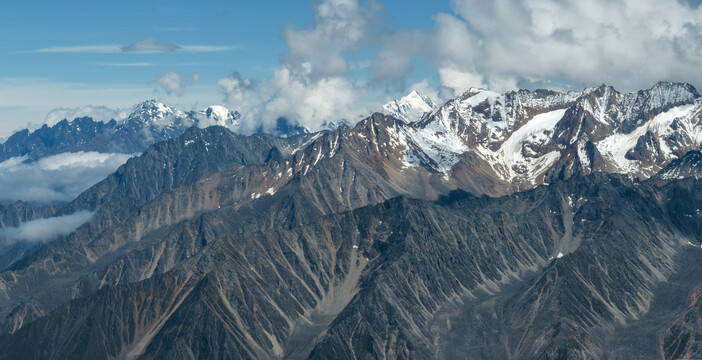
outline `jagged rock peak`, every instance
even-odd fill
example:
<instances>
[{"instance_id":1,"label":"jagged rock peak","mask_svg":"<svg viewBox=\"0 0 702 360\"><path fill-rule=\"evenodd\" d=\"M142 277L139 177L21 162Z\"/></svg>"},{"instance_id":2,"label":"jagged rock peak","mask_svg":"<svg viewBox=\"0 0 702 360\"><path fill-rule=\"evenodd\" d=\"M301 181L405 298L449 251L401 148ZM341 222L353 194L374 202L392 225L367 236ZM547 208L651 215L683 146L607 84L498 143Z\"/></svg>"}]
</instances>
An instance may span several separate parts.
<instances>
[{"instance_id":1,"label":"jagged rock peak","mask_svg":"<svg viewBox=\"0 0 702 360\"><path fill-rule=\"evenodd\" d=\"M394 117L409 123L419 121L427 114L433 111L437 106L430 98L421 94L418 91L414 90L407 95L399 99L394 100L388 103L383 106L383 113Z\"/></svg>"}]
</instances>

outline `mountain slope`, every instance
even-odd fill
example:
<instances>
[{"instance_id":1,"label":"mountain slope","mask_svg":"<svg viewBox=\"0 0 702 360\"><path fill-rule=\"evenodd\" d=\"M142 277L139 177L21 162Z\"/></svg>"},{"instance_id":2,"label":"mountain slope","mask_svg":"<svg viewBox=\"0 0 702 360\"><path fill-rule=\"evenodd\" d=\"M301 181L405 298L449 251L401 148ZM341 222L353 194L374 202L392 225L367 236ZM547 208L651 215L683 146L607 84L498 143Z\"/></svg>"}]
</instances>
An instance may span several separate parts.
<instances>
[{"instance_id":1,"label":"mountain slope","mask_svg":"<svg viewBox=\"0 0 702 360\"><path fill-rule=\"evenodd\" d=\"M650 89L624 95L610 87L602 86L564 94L545 90L512 92L500 94L478 89L471 89L461 96L448 102L418 123L409 127L405 136L414 142L401 154L410 166L421 164L445 176L447 180L475 177L467 174L478 173L477 177L495 184L499 187L491 195L527 189L541 184L597 172L625 173L641 178L652 176L670 162L691 150L697 150L702 142L701 132L702 103L696 90L688 84L660 83Z\"/></svg>"},{"instance_id":2,"label":"mountain slope","mask_svg":"<svg viewBox=\"0 0 702 360\"><path fill-rule=\"evenodd\" d=\"M684 156L671 162L668 166L659 172L655 177L666 180L675 179L682 179L688 177L692 177L699 179L702 175L702 153L698 151L690 151Z\"/></svg>"},{"instance_id":3,"label":"mountain slope","mask_svg":"<svg viewBox=\"0 0 702 360\"><path fill-rule=\"evenodd\" d=\"M654 353L695 355L696 303L691 295L699 284L683 275L700 271L695 258L700 245L702 194L694 178L657 177L645 182L629 180L654 174L686 174L697 167L694 152L679 161L673 160L699 144L694 135L699 123L699 96L690 85L662 83L639 93L621 94L605 86L567 94L548 91L496 93L473 89L413 124L377 113L353 127L282 139L266 135L238 136L220 127L188 130L183 136L154 145L58 213L97 209L95 216L75 232L55 240L17 261L0 273L0 345L15 357L120 357L169 358L190 355L209 358L339 358L372 357L403 358L453 357L470 352L489 358L598 358L615 351L624 359ZM631 338L646 338L647 347L638 346ZM53 328L51 338L35 335ZM600 172L625 172L623 177Z\"/></svg>"},{"instance_id":4,"label":"mountain slope","mask_svg":"<svg viewBox=\"0 0 702 360\"><path fill-rule=\"evenodd\" d=\"M291 155L294 150L306 144L310 135L295 136L287 138L278 138L265 134L256 134L247 137L235 134L223 127L214 126L203 129L192 127L181 136L151 146L141 155L131 159L114 173L82 194L67 207L63 212L87 209L93 210L113 197L127 197L147 202L152 200L161 193L183 185L191 184L206 174L221 171L234 164L247 165L251 164L262 165L269 161L279 161Z\"/></svg>"},{"instance_id":5,"label":"mountain slope","mask_svg":"<svg viewBox=\"0 0 702 360\"><path fill-rule=\"evenodd\" d=\"M699 185L691 181L669 183L663 186L636 185L621 177L595 175L499 199L469 198L440 205L402 198L347 213L319 218L316 222L289 229L278 228L247 234L211 234L200 250L165 274L103 290L64 305L50 315L23 327L13 335L0 336L6 357L96 356L126 354L148 358L171 358L192 354L204 358L271 358L285 355L289 358L446 357L466 351L491 358L600 357L606 351L615 326L631 323L645 315L661 284L681 269L674 262L681 253L690 251L686 241L701 243L699 236L681 238L674 222L682 216L666 209L669 204L700 206ZM58 338L31 335L52 328L70 328L74 331L48 331ZM196 230L201 233L213 232L226 217ZM646 334L662 347L654 332L673 323L661 323ZM198 236L182 237L176 242L188 242Z\"/></svg>"},{"instance_id":6,"label":"mountain slope","mask_svg":"<svg viewBox=\"0 0 702 360\"><path fill-rule=\"evenodd\" d=\"M297 141L282 152L268 143L254 152L253 158L246 160L240 146L248 141L259 141L257 137L237 138L216 128L210 132L193 129L190 135L160 145L86 192L63 211L93 209L114 199L125 197L151 203L138 205L139 215L135 217L120 209L122 202L104 208L104 218L110 218L112 213L125 214L102 225L98 222L88 224L93 230L77 238L86 251L77 254L69 250L65 259L54 254L76 246L73 240L58 241L15 265L12 276L17 285L8 285L7 294L23 293L29 290L43 292L42 279L50 279L52 271L46 262L84 263L120 255L130 259L131 246L152 233L207 212L223 208L240 214L228 229L235 232L266 229L276 226L296 226L314 221L316 217L379 203L399 195L435 200L457 188L478 195L501 196L516 190L532 187L545 180L551 163L534 163L540 167L520 173L527 178L504 178L505 172L516 170L490 162L483 145L498 148L526 146L513 138L522 139L534 129L543 129L540 123L562 125L563 121L588 119L587 115L573 116L583 94L561 94L550 92L521 92L506 95L510 117L506 117L498 95L473 90L420 122L412 125L378 114L359 123L353 128L342 127L334 131L277 141ZM485 129L485 114L489 114L496 129L501 127L512 132L504 143L475 142L475 129ZM53 297L49 302L35 304L44 313L70 298ZM18 314L15 310L22 302L7 302L0 314ZM85 269L93 278L104 271L100 266ZM122 224L116 237L105 231L115 224ZM5 325L12 327L20 320L12 316ZM137 279L144 275L138 271L124 278ZM565 160L558 155L551 155L555 165ZM85 291L92 292L99 283L91 282ZM450 110L460 107L464 113L453 116ZM650 94L643 93L632 97L651 99ZM520 122L526 122L518 130L509 130ZM86 273L79 272L71 278L76 281ZM462 107L461 103L474 103L473 108ZM210 134L208 140L200 139L201 134ZM552 110L557 105L572 108ZM484 150L480 155L473 152L475 148Z\"/></svg>"}]
</instances>

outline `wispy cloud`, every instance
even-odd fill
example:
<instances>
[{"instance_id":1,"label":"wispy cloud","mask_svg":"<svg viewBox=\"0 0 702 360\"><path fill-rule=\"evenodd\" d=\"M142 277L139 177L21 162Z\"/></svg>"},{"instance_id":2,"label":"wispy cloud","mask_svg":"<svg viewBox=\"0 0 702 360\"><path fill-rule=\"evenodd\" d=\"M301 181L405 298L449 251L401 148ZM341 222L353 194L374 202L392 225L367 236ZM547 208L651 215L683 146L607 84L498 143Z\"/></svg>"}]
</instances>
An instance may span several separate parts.
<instances>
[{"instance_id":1,"label":"wispy cloud","mask_svg":"<svg viewBox=\"0 0 702 360\"><path fill-rule=\"evenodd\" d=\"M46 157L34 162L25 162L26 157L15 157L0 163L0 203L14 202L20 200L39 203L53 203L73 200L80 193L101 180L114 171L121 165L127 161L132 155L99 153L95 152L79 152L75 153L64 153Z\"/></svg>"},{"instance_id":2,"label":"wispy cloud","mask_svg":"<svg viewBox=\"0 0 702 360\"><path fill-rule=\"evenodd\" d=\"M143 39L127 45L113 45L115 44L93 45L56 46L27 51L30 53L148 53L171 52L201 53L208 52L218 52L238 50L238 46L221 45L187 44L181 45L166 41L151 38L147 39Z\"/></svg>"},{"instance_id":3,"label":"wispy cloud","mask_svg":"<svg viewBox=\"0 0 702 360\"><path fill-rule=\"evenodd\" d=\"M81 46L56 46L33 50L28 52L41 53L118 53L122 51L119 45L85 45Z\"/></svg>"},{"instance_id":4,"label":"wispy cloud","mask_svg":"<svg viewBox=\"0 0 702 360\"><path fill-rule=\"evenodd\" d=\"M95 212L85 211L80 211L69 215L35 220L24 223L18 227L0 229L0 240L4 240L5 245L21 241L32 242L45 242L54 239L59 236L69 234L91 219Z\"/></svg>"}]
</instances>

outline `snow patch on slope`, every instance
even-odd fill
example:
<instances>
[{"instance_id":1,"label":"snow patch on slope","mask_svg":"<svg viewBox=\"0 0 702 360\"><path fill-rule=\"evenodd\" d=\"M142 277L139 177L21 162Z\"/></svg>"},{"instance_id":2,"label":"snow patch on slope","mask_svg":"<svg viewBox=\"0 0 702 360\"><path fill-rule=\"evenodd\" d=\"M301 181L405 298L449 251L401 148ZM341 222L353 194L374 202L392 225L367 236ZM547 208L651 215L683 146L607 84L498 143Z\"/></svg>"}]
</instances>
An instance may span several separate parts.
<instances>
[{"instance_id":1,"label":"snow patch on slope","mask_svg":"<svg viewBox=\"0 0 702 360\"><path fill-rule=\"evenodd\" d=\"M522 162L526 160L522 153L525 143L529 143L535 145L542 145L548 141L550 134L556 125L563 117L566 111L565 109L561 109L537 115L514 132L510 136L502 145L500 151L503 157L509 164L513 165Z\"/></svg>"},{"instance_id":2,"label":"snow patch on slope","mask_svg":"<svg viewBox=\"0 0 702 360\"><path fill-rule=\"evenodd\" d=\"M403 159L406 166L416 167L422 164L431 168L440 173L444 174L444 178L448 179L452 168L460 159L460 155L469 150L461 138L438 122L431 122L426 127L418 128L404 128L399 137L399 142L406 145L408 149L405 153Z\"/></svg>"},{"instance_id":3,"label":"snow patch on slope","mask_svg":"<svg viewBox=\"0 0 702 360\"><path fill-rule=\"evenodd\" d=\"M475 107L487 101L489 102L491 106L494 106L497 101L503 97L502 94L482 89L472 88L467 91L471 92L476 93L464 101L462 103L463 106Z\"/></svg>"},{"instance_id":4,"label":"snow patch on slope","mask_svg":"<svg viewBox=\"0 0 702 360\"><path fill-rule=\"evenodd\" d=\"M535 116L514 132L505 140L497 151L492 151L480 145L476 146L476 153L489 163L495 171L503 180L510 181L520 177L534 184L537 178L541 175L560 158L560 152L555 150L540 156L530 148L544 145L549 141L555 126L563 117L566 112L565 108L541 114Z\"/></svg>"},{"instance_id":5,"label":"snow patch on slope","mask_svg":"<svg viewBox=\"0 0 702 360\"><path fill-rule=\"evenodd\" d=\"M667 134L671 131L670 126L674 120L687 117L696 106L692 104L673 108L656 116L652 119L627 134L621 133L616 133L595 144L602 155L617 167L620 172L627 173L636 173L640 166L636 160L630 160L626 158L626 153L635 146L640 137L650 131L657 135L656 137L662 150L667 159L672 155L670 150L662 136Z\"/></svg>"}]
</instances>

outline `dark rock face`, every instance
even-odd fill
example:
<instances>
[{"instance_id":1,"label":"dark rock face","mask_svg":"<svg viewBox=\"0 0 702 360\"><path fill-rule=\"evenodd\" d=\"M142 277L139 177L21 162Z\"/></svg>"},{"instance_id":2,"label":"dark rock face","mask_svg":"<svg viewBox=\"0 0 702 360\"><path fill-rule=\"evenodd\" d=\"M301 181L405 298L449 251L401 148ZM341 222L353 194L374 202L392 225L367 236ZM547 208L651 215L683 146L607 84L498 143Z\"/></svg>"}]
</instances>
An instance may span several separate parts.
<instances>
[{"instance_id":1,"label":"dark rock face","mask_svg":"<svg viewBox=\"0 0 702 360\"><path fill-rule=\"evenodd\" d=\"M57 211L57 207L53 206L34 206L25 202L19 201L13 204L0 205L0 233L7 228L15 228L26 222L39 219L53 216ZM0 239L0 271L4 270L13 263L21 259L28 254L38 249L42 245L37 243L13 242L9 242Z\"/></svg>"},{"instance_id":2,"label":"dark rock face","mask_svg":"<svg viewBox=\"0 0 702 360\"><path fill-rule=\"evenodd\" d=\"M12 227L16 227L25 222L51 216L55 213L57 207L51 206L35 206L25 202L19 201L12 204L4 205L0 205L0 228Z\"/></svg>"},{"instance_id":3,"label":"dark rock face","mask_svg":"<svg viewBox=\"0 0 702 360\"><path fill-rule=\"evenodd\" d=\"M247 137L235 134L223 127L215 126L204 129L191 128L179 137L150 146L142 155L131 159L114 173L82 194L63 211L73 211L83 209L94 209L115 197L126 197L147 202L152 200L160 194L179 186L191 184L206 174L220 172L233 164L246 165L261 165L272 160L276 160L290 156L293 150L305 144L310 135L293 136L288 138L278 138L265 134L258 134Z\"/></svg>"},{"instance_id":4,"label":"dark rock face","mask_svg":"<svg viewBox=\"0 0 702 360\"><path fill-rule=\"evenodd\" d=\"M673 161L664 169L659 172L654 178L666 180L675 179L681 179L689 177L693 177L699 179L702 175L702 154L698 151L691 151L681 158Z\"/></svg>"}]
</instances>

